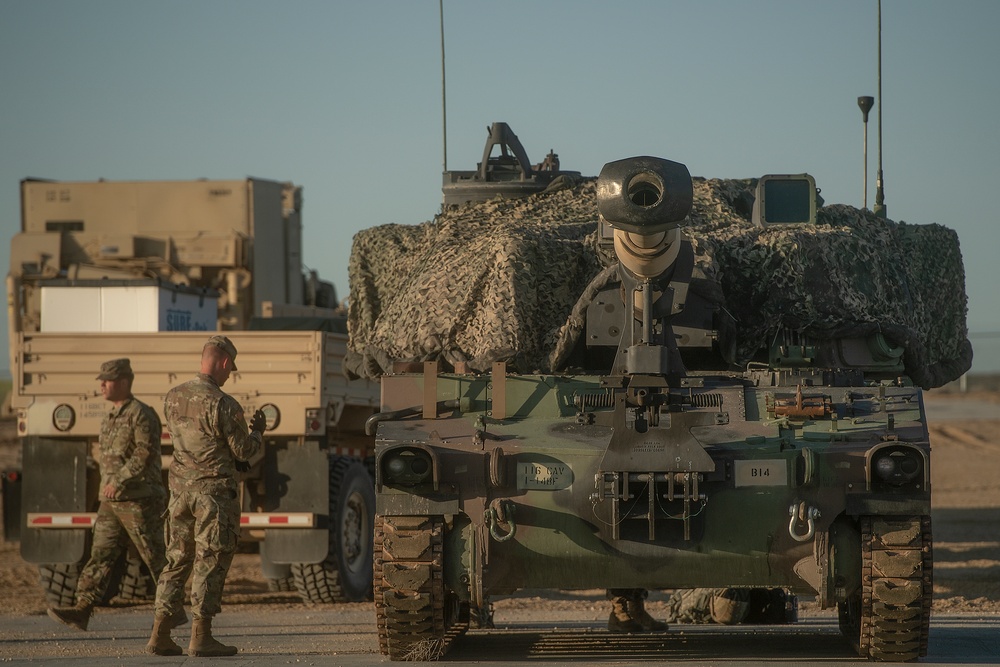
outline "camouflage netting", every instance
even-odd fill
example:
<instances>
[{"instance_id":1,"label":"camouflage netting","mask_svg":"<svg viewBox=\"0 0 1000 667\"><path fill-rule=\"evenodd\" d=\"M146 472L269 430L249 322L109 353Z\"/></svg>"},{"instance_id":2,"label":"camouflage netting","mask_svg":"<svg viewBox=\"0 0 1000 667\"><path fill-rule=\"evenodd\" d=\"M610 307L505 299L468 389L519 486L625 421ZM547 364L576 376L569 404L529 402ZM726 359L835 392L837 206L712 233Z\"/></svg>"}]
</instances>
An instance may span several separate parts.
<instances>
[{"instance_id":1,"label":"camouflage netting","mask_svg":"<svg viewBox=\"0 0 1000 667\"><path fill-rule=\"evenodd\" d=\"M586 308L596 291L615 278L613 259L601 253L596 244L596 186L592 178L563 189L518 200L496 200L452 209L420 225L383 225L356 234L350 262L349 373L373 378L391 369L391 362L439 359L452 365L461 361L476 371L486 371L494 361L505 360L516 372L560 372L583 330ZM741 367L772 342L779 325L820 339L881 333L905 350L906 373L921 387L939 386L958 377L971 366L971 347L967 340L964 272L956 233L942 226L895 223L843 204L820 208L815 226L755 227L749 219L754 180L695 180L694 203L687 229L695 244L696 266L690 289L724 309L720 322L720 346L727 361Z\"/></svg>"},{"instance_id":2,"label":"camouflage netting","mask_svg":"<svg viewBox=\"0 0 1000 667\"><path fill-rule=\"evenodd\" d=\"M497 200L463 207L438 216L435 221L415 226L387 225L362 231L355 236L349 267L351 293L348 326L351 335L347 365L349 370L363 377L374 377L391 368L391 360L423 360L441 358L451 364L462 361L475 370L487 370L495 360L505 360L521 372L548 368L547 359L559 330L586 285L603 268L587 237L595 231L595 189L592 181L580 188L515 200Z\"/></svg>"}]
</instances>

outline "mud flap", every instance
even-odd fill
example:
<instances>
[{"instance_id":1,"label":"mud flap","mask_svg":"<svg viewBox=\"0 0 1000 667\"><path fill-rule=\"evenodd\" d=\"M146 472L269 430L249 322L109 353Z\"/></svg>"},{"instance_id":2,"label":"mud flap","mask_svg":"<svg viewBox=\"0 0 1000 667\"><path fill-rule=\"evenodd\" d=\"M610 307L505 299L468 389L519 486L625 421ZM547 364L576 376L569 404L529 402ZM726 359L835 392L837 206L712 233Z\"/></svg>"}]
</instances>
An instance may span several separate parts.
<instances>
[{"instance_id":1,"label":"mud flap","mask_svg":"<svg viewBox=\"0 0 1000 667\"><path fill-rule=\"evenodd\" d=\"M87 557L88 529L33 529L26 523L27 513L86 512L86 498L87 442L80 440L58 440L29 436L22 441L22 486L21 543L20 552L23 559L31 563L76 563Z\"/></svg>"},{"instance_id":2,"label":"mud flap","mask_svg":"<svg viewBox=\"0 0 1000 667\"><path fill-rule=\"evenodd\" d=\"M277 535L278 531L274 531L269 534L265 531L265 540L260 543L259 547L259 551L262 574L268 579L277 580L286 579L291 577L291 563L279 563L274 561L269 553L272 548L280 550L281 541L281 536Z\"/></svg>"},{"instance_id":3,"label":"mud flap","mask_svg":"<svg viewBox=\"0 0 1000 667\"><path fill-rule=\"evenodd\" d=\"M264 542L260 545L262 566L266 563L275 565L297 563L314 563L323 561L328 554L329 542L328 526L329 500L329 465L327 452L321 449L318 442L307 442L303 445L284 443L267 447L265 464L267 492L266 496L273 505L265 508L268 512L311 512L317 516L316 528L285 528L264 531Z\"/></svg>"}]
</instances>

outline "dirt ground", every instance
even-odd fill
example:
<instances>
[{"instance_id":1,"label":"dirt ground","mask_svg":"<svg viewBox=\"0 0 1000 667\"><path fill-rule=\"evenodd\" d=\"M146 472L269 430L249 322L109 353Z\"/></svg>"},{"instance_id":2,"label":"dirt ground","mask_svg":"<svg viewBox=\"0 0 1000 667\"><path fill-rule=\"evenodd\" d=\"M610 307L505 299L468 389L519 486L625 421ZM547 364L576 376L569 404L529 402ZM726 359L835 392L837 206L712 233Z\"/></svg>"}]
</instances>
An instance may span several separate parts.
<instances>
[{"instance_id":1,"label":"dirt ground","mask_svg":"<svg viewBox=\"0 0 1000 667\"><path fill-rule=\"evenodd\" d=\"M995 440L1000 427L1000 392L991 386L989 391L980 390L962 394L946 389L927 393L926 403L975 401L981 404L998 406L995 412L980 409L975 419L931 424L934 543L934 613L970 612L991 615L1000 613L1000 444ZM21 559L17 544L0 540L0 615L43 615L47 606L39 585L37 568ZM305 605L294 593L269 593L255 553L239 553L227 579L225 605L255 605L263 611ZM596 617L607 611L602 591L554 592L538 597L533 592L494 602L497 610L528 610L543 617L547 610L554 614L570 607L593 607ZM12 420L0 421L0 471L19 468L20 449ZM654 615L663 610L669 591L652 592L648 605ZM800 601L800 614L804 616L834 612L820 611L808 600ZM148 604L133 605L138 613L152 613ZM130 604L112 601L112 607Z\"/></svg>"}]
</instances>

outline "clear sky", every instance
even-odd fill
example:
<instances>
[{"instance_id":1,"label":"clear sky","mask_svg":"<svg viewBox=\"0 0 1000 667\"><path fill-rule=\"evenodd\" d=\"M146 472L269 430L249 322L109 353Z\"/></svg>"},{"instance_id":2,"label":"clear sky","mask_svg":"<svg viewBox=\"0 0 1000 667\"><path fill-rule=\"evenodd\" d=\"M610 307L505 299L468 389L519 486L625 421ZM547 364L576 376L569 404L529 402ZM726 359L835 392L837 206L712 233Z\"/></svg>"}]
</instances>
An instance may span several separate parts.
<instances>
[{"instance_id":1,"label":"clear sky","mask_svg":"<svg viewBox=\"0 0 1000 667\"><path fill-rule=\"evenodd\" d=\"M423 223L439 211L443 148L439 14L437 0L171 0L0 0L0 265L8 265L9 238L19 231L18 183L25 176L64 180L235 179L250 176L292 181L304 187L305 263L347 295L347 260L355 232L380 223ZM447 69L447 164L450 169L475 169L491 121L509 122L534 163L554 148L564 167L595 176L605 162L644 153L684 162L694 175L725 178L804 172L813 174L826 202L861 205L863 196L862 119L856 97L877 94L877 0L503 0L444 0ZM1000 230L995 199L1000 188L1000 39L1000 3L995 0L886 0L882 1L884 198L890 218L915 223L938 222L958 230L965 262L976 371L1000 370L1000 312ZM868 206L874 206L879 107L869 121ZM6 312L0 313L0 343L6 351Z\"/></svg>"}]
</instances>

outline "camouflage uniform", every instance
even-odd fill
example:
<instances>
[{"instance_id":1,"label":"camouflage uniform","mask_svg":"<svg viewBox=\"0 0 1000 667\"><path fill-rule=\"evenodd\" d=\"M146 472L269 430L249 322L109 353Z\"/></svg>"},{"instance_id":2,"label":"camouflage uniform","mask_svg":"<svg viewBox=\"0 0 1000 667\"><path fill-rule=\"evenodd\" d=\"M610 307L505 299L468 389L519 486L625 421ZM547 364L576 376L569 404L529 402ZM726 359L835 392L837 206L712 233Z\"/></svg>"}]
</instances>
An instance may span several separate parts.
<instances>
[{"instance_id":1,"label":"camouflage uniform","mask_svg":"<svg viewBox=\"0 0 1000 667\"><path fill-rule=\"evenodd\" d=\"M78 601L86 601L93 605L104 597L109 582L111 570L121 554L127 536L134 544L153 576L157 579L165 564L163 516L166 504L166 493L162 481L160 443L162 429L160 419L152 408L132 397L103 418L99 443L100 453L101 489L110 483L116 488L115 499L102 498L94 528L91 555L80 576L77 594Z\"/></svg>"},{"instance_id":2,"label":"camouflage uniform","mask_svg":"<svg viewBox=\"0 0 1000 667\"><path fill-rule=\"evenodd\" d=\"M667 602L668 620L681 623L717 623L727 625L741 624L783 624L797 620L798 601L796 597L782 588L698 588L676 590Z\"/></svg>"},{"instance_id":3,"label":"camouflage uniform","mask_svg":"<svg viewBox=\"0 0 1000 667\"><path fill-rule=\"evenodd\" d=\"M201 373L195 379L171 389L165 398L164 412L174 449L169 477L171 497L168 509L167 541L167 565L159 579L155 607L155 617L168 617L182 610L185 583L193 573L191 603L194 619L209 619L221 611L221 598L226 576L236 548L239 529L240 505L237 497L236 460L244 461L254 456L261 448L262 436L257 432L249 432L243 411L237 401L224 392L211 376Z\"/></svg>"}]
</instances>

